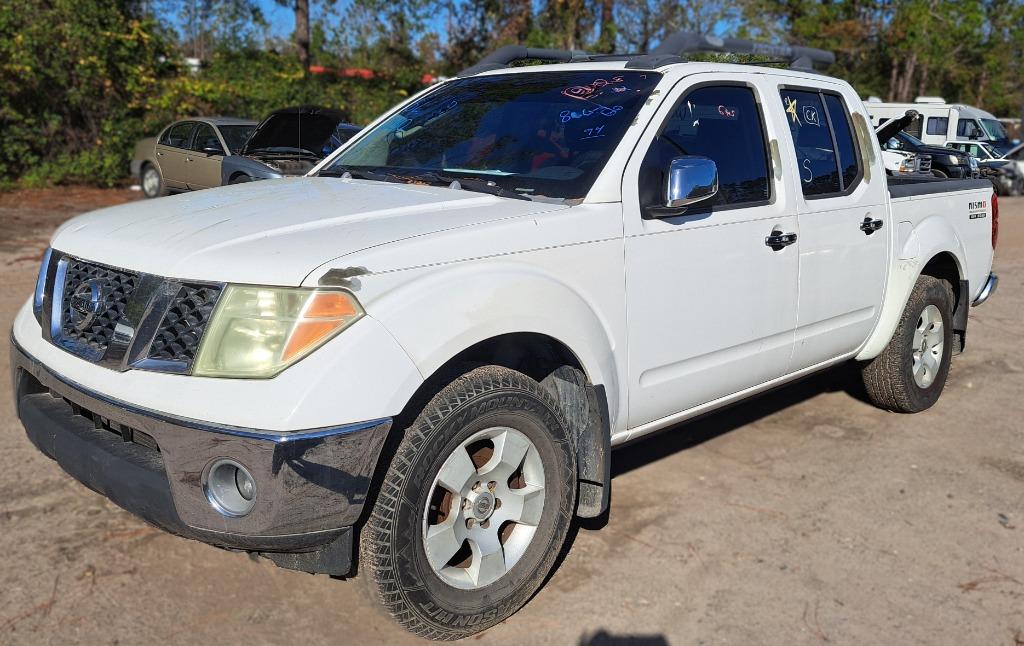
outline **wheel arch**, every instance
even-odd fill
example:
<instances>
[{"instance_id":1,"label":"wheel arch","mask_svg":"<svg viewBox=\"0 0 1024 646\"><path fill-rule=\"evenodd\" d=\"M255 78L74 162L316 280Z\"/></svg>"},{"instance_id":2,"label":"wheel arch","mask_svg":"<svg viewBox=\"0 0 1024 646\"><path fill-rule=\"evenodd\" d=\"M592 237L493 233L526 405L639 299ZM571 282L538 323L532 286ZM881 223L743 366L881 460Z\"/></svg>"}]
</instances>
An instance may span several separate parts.
<instances>
[{"instance_id":1,"label":"wheel arch","mask_svg":"<svg viewBox=\"0 0 1024 646\"><path fill-rule=\"evenodd\" d=\"M964 247L955 229L943 216L933 216L925 219L897 246L896 257L891 264L880 316L875 328L862 349L856 356L856 360L869 360L879 355L891 339L912 289L923 274L947 280L952 287L954 298L954 329L958 334L961 351L965 340L970 291L967 281Z\"/></svg>"},{"instance_id":2,"label":"wheel arch","mask_svg":"<svg viewBox=\"0 0 1024 646\"><path fill-rule=\"evenodd\" d=\"M577 439L578 473L581 481L579 515L590 517L599 515L607 507L611 434L622 403L610 324L599 314L599 307L578 290L545 272L507 259L485 266L470 262L428 271L413 280L395 280L394 287L363 303L369 315L380 321L406 351L425 379L394 426L401 429L410 422L427 401L468 366L493 364L517 370L546 386L557 400ZM425 317L424 312L439 314Z\"/></svg>"},{"instance_id":3,"label":"wheel arch","mask_svg":"<svg viewBox=\"0 0 1024 646\"><path fill-rule=\"evenodd\" d=\"M607 509L610 497L610 429L607 392L603 385L592 383L580 359L567 344L549 335L536 332L511 332L484 339L451 356L426 377L395 421L392 431L396 445L403 430L410 425L430 399L461 374L481 365L496 365L519 371L546 387L554 397L576 440L578 495L577 515L587 518L597 517Z\"/></svg>"}]
</instances>

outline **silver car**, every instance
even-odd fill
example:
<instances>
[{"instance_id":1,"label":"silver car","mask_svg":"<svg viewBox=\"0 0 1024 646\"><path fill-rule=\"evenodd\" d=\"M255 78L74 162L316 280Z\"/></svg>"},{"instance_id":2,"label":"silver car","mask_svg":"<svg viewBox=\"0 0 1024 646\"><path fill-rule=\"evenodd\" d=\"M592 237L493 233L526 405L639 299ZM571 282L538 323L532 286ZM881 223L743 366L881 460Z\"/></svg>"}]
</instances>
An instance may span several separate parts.
<instances>
[{"instance_id":1,"label":"silver car","mask_svg":"<svg viewBox=\"0 0 1024 646\"><path fill-rule=\"evenodd\" d=\"M137 143L131 165L132 176L138 180L146 197L152 198L171 193L220 186L222 182L221 167L225 158L236 155L243 146L256 126L256 121L224 117L209 117L188 119L172 123L162 131L158 137L143 139Z\"/></svg>"}]
</instances>

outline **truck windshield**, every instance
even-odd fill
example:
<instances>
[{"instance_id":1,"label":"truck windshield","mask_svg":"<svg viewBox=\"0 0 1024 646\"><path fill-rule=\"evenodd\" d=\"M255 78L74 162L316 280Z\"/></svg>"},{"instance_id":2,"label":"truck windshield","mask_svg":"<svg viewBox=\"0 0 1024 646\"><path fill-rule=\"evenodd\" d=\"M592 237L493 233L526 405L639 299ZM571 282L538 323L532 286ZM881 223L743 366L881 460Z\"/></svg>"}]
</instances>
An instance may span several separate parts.
<instances>
[{"instance_id":1,"label":"truck windshield","mask_svg":"<svg viewBox=\"0 0 1024 646\"><path fill-rule=\"evenodd\" d=\"M320 175L342 175L390 181L448 184L459 179L463 188L522 198L583 199L638 111L662 76L655 72L623 71L535 72L465 78L450 82L412 103L379 124L321 171Z\"/></svg>"},{"instance_id":2,"label":"truck windshield","mask_svg":"<svg viewBox=\"0 0 1024 646\"><path fill-rule=\"evenodd\" d=\"M980 118L981 125L999 153L1001 155L1009 151L1013 146L1008 137L1008 135L1002 123L994 119Z\"/></svg>"}]
</instances>

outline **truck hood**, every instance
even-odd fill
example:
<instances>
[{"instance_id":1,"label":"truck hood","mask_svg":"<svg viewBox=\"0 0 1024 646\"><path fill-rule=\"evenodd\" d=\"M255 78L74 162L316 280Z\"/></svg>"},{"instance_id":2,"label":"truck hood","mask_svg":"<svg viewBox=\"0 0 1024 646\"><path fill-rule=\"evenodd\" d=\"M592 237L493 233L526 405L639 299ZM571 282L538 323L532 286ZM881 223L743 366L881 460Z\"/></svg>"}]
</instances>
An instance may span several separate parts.
<instances>
[{"instance_id":1,"label":"truck hood","mask_svg":"<svg viewBox=\"0 0 1024 646\"><path fill-rule=\"evenodd\" d=\"M66 222L54 235L51 245L60 251L108 265L175 278L207 281L296 286L315 268L334 259L369 248L449 230L567 208L563 205L510 199L442 187L384 183L350 179L310 177L246 183L113 207L85 214ZM391 267L369 267L370 272L384 270Z\"/></svg>"}]
</instances>

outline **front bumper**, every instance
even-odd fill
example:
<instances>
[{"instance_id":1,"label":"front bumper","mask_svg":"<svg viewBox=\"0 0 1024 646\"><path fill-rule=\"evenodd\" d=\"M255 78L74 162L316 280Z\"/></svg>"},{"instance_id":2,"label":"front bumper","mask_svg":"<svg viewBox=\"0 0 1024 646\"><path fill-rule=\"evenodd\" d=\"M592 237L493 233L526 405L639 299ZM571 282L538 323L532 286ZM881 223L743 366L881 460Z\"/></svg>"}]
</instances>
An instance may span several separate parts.
<instances>
[{"instance_id":1,"label":"front bumper","mask_svg":"<svg viewBox=\"0 0 1024 646\"><path fill-rule=\"evenodd\" d=\"M284 567L344 576L351 570L353 526L360 517L381 448L391 424L390 418L332 428L285 433L209 424L141 409L125 402L113 400L61 378L25 352L12 338L11 369L18 414L32 443L76 479L137 516L172 533L222 547L261 553ZM258 486L255 507L245 517L224 517L207 501L204 478L213 461L226 457L238 461L252 473Z\"/></svg>"}]
</instances>

